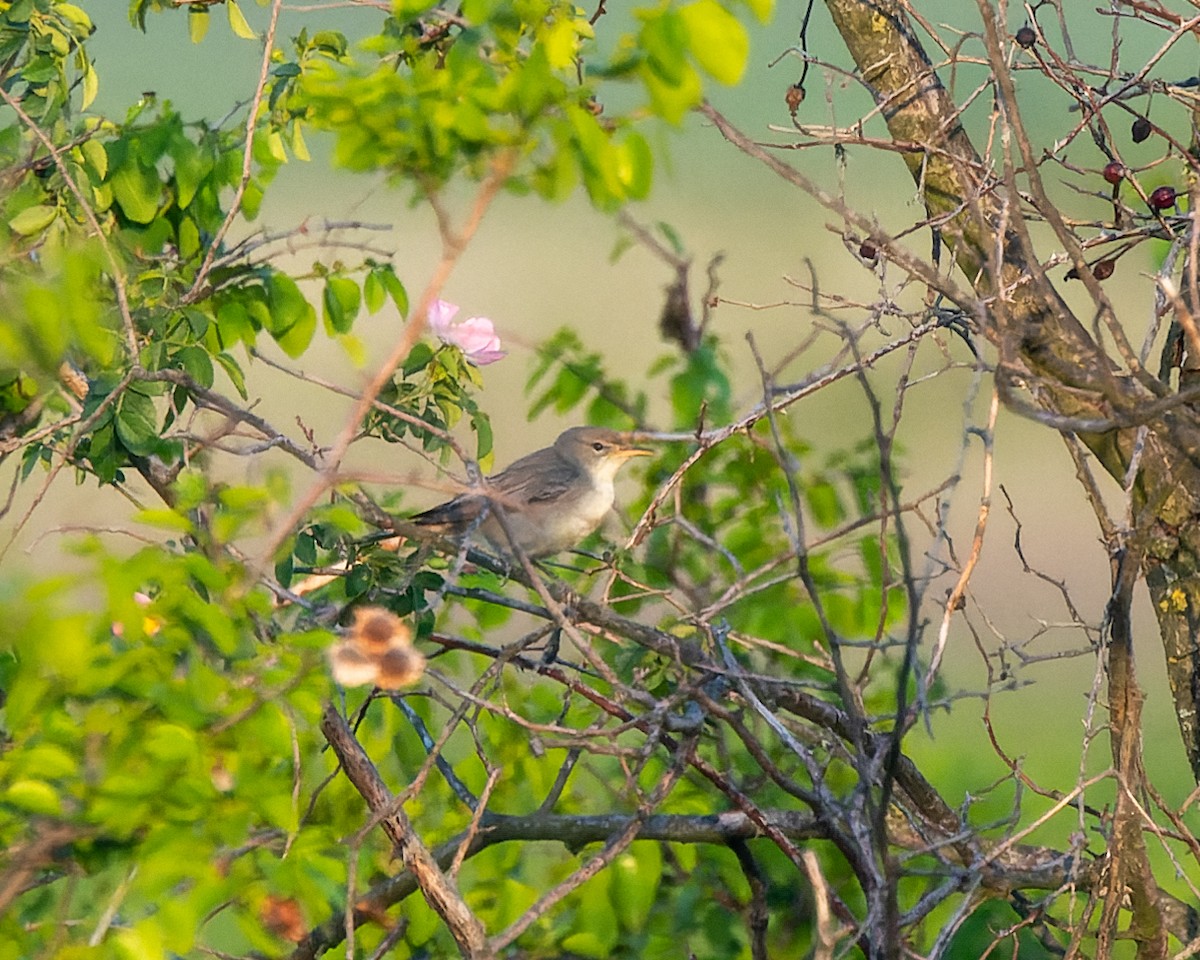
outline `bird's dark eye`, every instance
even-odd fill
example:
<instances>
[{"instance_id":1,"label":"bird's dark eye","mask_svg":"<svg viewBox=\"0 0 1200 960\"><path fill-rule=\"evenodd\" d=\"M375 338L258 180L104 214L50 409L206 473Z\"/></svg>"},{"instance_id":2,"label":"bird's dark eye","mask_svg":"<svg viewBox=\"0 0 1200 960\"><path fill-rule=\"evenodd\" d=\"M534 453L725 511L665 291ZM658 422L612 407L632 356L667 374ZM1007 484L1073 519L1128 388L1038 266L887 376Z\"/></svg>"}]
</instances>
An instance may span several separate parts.
<instances>
[{"instance_id":1,"label":"bird's dark eye","mask_svg":"<svg viewBox=\"0 0 1200 960\"><path fill-rule=\"evenodd\" d=\"M592 444L593 450L597 452L601 452L605 449L605 445L602 441L597 441Z\"/></svg>"}]
</instances>

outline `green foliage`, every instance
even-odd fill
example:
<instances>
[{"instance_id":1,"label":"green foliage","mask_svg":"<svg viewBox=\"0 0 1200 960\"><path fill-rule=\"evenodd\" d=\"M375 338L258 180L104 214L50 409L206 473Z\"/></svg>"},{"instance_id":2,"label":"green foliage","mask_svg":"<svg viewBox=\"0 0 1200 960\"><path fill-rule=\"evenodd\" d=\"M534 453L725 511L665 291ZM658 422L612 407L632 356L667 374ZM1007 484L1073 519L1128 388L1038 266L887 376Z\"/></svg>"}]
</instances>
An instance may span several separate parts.
<instances>
[{"instance_id":1,"label":"green foliage","mask_svg":"<svg viewBox=\"0 0 1200 960\"><path fill-rule=\"evenodd\" d=\"M12 91L22 90L21 103L25 112L42 125L53 128L74 110L85 110L95 97L98 87L96 74L82 46L94 29L91 19L79 6L54 0L13 0L0 11L0 61L4 64L5 84ZM77 82L81 86L77 103L72 104L71 93Z\"/></svg>"},{"instance_id":2,"label":"green foliage","mask_svg":"<svg viewBox=\"0 0 1200 960\"><path fill-rule=\"evenodd\" d=\"M92 26L82 9L56 0L17 0L0 11L4 84L37 128L4 107L0 124L0 437L20 479L68 468L81 480L121 490L146 545L123 553L89 540L80 549L87 576L0 579L0 687L5 693L0 771L0 842L13 851L40 850L0 926L0 939L29 957L85 955L89 936L120 957L284 953L290 911L304 935L397 868L389 840L365 824L364 800L335 769L319 727L323 704L336 696L323 656L354 605L370 601L405 617L426 652L451 624L455 635L435 661L445 685L403 701L346 694L356 734L390 787L422 782L404 808L431 847L471 829L473 814L447 779L432 773L420 727L446 739L440 756L477 797L498 768L487 810L525 816L555 791L554 814L634 813L669 776L674 759L621 712L673 714L690 690L677 662L598 635L596 663L565 662L570 685L536 675L538 649L496 647L516 615L495 597L519 592L509 577L411 543L384 550L366 542L370 488L339 472L300 516L289 513L301 484L274 464L227 471L223 443L285 451L309 469L342 471L301 418L302 442L262 424L247 381L248 364L271 349L306 361L322 334L362 359L356 331L368 317L407 318L411 279L378 254L280 267L251 226L281 165L309 155L304 130L330 132L338 162L353 170L382 171L441 205L444 187L503 169L508 190L561 200L581 185L596 208L613 210L651 191L657 126L676 124L702 99L706 82L738 83L748 62L747 14L765 20L770 4L691 0L634 8L628 34L603 38L578 7L550 0L468 0L451 15L422 0L398 0L376 34L355 46L339 31L299 29L286 49L268 50L260 108L214 125L145 94L121 119L85 115L98 83L85 46ZM820 460L781 414L779 444L763 421L706 452L635 553L565 577L585 595L603 575L611 607L683 641L712 647L698 616L657 601L670 591L697 603L750 671L830 692L826 629L847 640L879 642L909 611L888 574L899 558L896 540L863 521L881 508L876 443ZM531 927L519 943L534 952L596 957L748 955L748 934L730 918L751 896L736 856L686 843L638 841ZM547 411L621 429L646 424L654 397L665 397L668 424L684 434L737 417L726 347L710 334L688 353L654 359L636 388L570 329L541 344L528 383L531 419ZM457 346L416 341L357 429L385 463L397 443L451 463L449 436L475 435L466 457L490 473L495 454L480 372ZM545 844L534 857L518 843L494 846L463 864L460 888L490 931L513 921L599 848ZM727 728L711 727L698 739L697 756L752 789L761 808L796 804ZM419 897L407 898L396 955L447 956L456 950L443 923ZM710 816L727 808L726 797L685 776L653 812ZM665 444L646 465L632 513L641 515L692 450ZM772 941L791 956L809 949L809 904ZM795 883L794 865L773 852L762 858L772 891ZM130 22L145 30L149 13L182 14L167 0L131 0ZM243 5L227 0L224 17L236 38L258 41ZM216 5L188 4L190 36L203 41ZM356 932L359 953L374 951L391 932L363 923ZM822 788L853 791L854 772L832 761ZM829 541L803 557L813 594L795 573L800 525L807 541ZM811 789L814 776L785 756L786 775ZM829 853L825 874L850 885L846 864ZM885 713L895 702L889 686L871 706ZM379 494L379 508L396 508L400 489ZM607 738L573 766L592 735Z\"/></svg>"},{"instance_id":3,"label":"green foliage","mask_svg":"<svg viewBox=\"0 0 1200 960\"><path fill-rule=\"evenodd\" d=\"M582 10L570 4L541 0L535 3L466 3L458 20L431 19L424 3L410 13L401 5L379 35L363 45L361 62L351 58L341 44L328 59L309 59L291 108L314 124L337 134L337 160L353 170L387 169L429 191L460 174L481 178L496 160L515 164L508 181L509 188L561 199L581 182L594 204L603 209L646 196L652 183L652 155L647 140L635 127L636 112L612 117L600 105L604 81L640 80L652 113L675 124L700 99L702 86L697 68L723 83L737 83L745 66L748 43L744 26L716 0L640 9L641 28L637 36L619 39L614 57L605 61L595 42L595 30ZM770 8L757 6L754 12L765 18Z\"/></svg>"},{"instance_id":4,"label":"green foliage","mask_svg":"<svg viewBox=\"0 0 1200 960\"><path fill-rule=\"evenodd\" d=\"M11 851L54 829L64 837L36 894L0 919L5 941L23 944L26 956L40 955L56 938L53 926L35 922L44 910L101 906L121 888L122 942L158 943L144 957L191 951L204 913L225 902L249 927L260 927L251 891L271 878L251 848L236 852L251 832L271 849L299 831L299 813L291 793L297 776L314 786L326 772L320 763L297 770L291 762L293 736L316 758L315 720L329 684L318 652L329 640L323 632L262 633L271 602L230 564L150 547L118 562L93 546L89 550L99 602L61 581L7 588L6 607L12 613L0 628L8 742L0 760L0 836ZM306 875L327 878L342 875L345 864L323 815L305 831ZM52 880L69 863L77 874L75 889ZM320 911L319 884L306 897Z\"/></svg>"}]
</instances>

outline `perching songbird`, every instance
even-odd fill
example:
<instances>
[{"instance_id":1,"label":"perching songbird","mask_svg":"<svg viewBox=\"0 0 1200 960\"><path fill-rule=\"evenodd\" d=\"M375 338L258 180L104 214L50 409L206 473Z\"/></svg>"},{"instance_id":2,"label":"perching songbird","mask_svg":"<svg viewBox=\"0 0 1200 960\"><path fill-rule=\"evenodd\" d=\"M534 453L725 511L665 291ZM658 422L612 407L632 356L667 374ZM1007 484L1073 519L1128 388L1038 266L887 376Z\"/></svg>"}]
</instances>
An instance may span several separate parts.
<instances>
[{"instance_id":1,"label":"perching songbird","mask_svg":"<svg viewBox=\"0 0 1200 960\"><path fill-rule=\"evenodd\" d=\"M591 427L574 427L561 434L551 446L529 454L487 480L488 493L465 493L408 519L411 523L442 536L460 536L476 528L496 550L510 555L514 552L497 512L502 510L516 545L531 559L543 558L574 547L601 524L614 502L614 479L621 465L630 458L651 455L653 451L634 445L626 435L613 430Z\"/></svg>"}]
</instances>

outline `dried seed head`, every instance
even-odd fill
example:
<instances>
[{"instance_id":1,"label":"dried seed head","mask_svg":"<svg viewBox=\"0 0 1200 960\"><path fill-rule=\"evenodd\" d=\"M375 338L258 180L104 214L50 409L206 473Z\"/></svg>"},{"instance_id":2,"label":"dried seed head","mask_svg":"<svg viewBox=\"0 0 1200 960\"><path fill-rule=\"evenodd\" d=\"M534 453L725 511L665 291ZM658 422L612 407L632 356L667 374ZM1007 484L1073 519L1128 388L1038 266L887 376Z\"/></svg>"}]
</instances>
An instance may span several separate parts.
<instances>
[{"instance_id":1,"label":"dried seed head","mask_svg":"<svg viewBox=\"0 0 1200 960\"><path fill-rule=\"evenodd\" d=\"M378 661L378 671L375 681L380 688L387 690L393 690L415 684L422 676L425 664L424 657L414 648L388 650Z\"/></svg>"}]
</instances>

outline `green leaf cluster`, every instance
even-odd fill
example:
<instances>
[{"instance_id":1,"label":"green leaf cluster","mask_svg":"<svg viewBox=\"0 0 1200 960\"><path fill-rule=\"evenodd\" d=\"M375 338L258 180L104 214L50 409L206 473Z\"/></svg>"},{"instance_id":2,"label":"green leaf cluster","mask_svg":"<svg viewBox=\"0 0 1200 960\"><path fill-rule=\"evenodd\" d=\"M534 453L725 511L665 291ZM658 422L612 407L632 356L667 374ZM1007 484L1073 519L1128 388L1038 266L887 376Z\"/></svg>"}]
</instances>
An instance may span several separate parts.
<instances>
[{"instance_id":1,"label":"green leaf cluster","mask_svg":"<svg viewBox=\"0 0 1200 960\"><path fill-rule=\"evenodd\" d=\"M465 3L456 18L443 19L422 4L410 13L402 4L381 34L365 44L359 61L343 56L307 61L291 108L316 126L336 133L338 161L353 170L386 169L426 190L438 188L460 174L479 179L498 161L512 167L508 187L558 200L582 183L593 203L604 209L647 195L652 181L652 152L636 121L637 111L618 116L602 107L604 83L636 79L644 85L651 113L674 123L702 98L701 72L727 84L739 80L749 51L745 26L718 0L699 0L638 10L640 33L618 39L610 59L599 52L593 25L578 7L555 0L477 0ZM751 5L760 17L769 15L769 4Z\"/></svg>"},{"instance_id":2,"label":"green leaf cluster","mask_svg":"<svg viewBox=\"0 0 1200 960\"><path fill-rule=\"evenodd\" d=\"M338 806L324 806L304 823L293 792L296 782L314 788L327 773L318 748L315 720L329 683L319 652L329 639L325 632L263 632L271 602L235 566L193 553L170 554L152 547L121 561L92 550L92 598L60 581L5 587L7 616L0 628L0 679L7 694L2 715L5 745L0 757L0 842L17 851L53 833L62 840L51 856L36 864L32 890L0 918L0 939L31 958L63 945L55 925L39 922L48 912L90 918L83 943L109 903L121 910L115 939L124 954L153 958L192 952L208 915L220 908L233 922L225 942L241 942L240 950L277 942L264 928L260 906L268 890L296 897L316 920L328 914L329 893L346 878L346 860L336 840ZM314 761L295 766L293 746ZM279 856L288 842L294 854L289 861ZM74 876L70 883L57 882L64 869Z\"/></svg>"}]
</instances>

